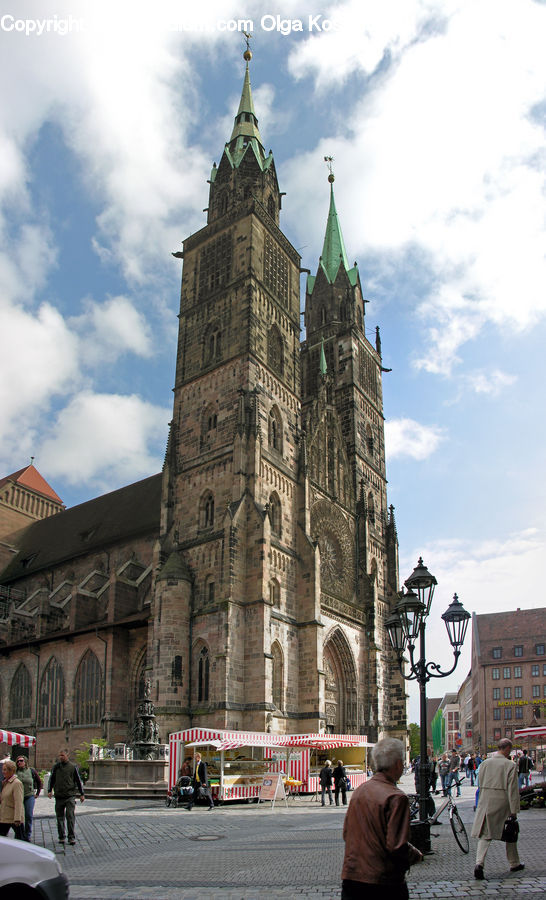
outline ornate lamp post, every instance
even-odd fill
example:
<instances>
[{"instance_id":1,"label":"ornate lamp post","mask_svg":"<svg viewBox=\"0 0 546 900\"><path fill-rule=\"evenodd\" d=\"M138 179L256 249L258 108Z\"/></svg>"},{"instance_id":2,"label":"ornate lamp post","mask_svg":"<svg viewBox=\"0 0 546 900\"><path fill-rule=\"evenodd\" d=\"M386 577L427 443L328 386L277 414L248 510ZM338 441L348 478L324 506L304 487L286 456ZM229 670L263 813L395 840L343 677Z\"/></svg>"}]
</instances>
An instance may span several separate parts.
<instances>
[{"instance_id":1,"label":"ornate lamp post","mask_svg":"<svg viewBox=\"0 0 546 900\"><path fill-rule=\"evenodd\" d=\"M456 594L446 612L442 615L454 655L453 667L447 671L441 671L440 664L426 661L425 648L425 635L426 625L437 580L428 570L420 557L416 568L405 582L406 592L400 591L400 599L394 611L385 622L392 646L396 652L401 673L406 680L417 680L420 690L420 705L419 822L412 828L412 840L424 852L430 852L430 826L427 820L430 774L427 747L427 724L426 685L430 678L441 678L450 675L456 668L465 636L470 615L463 607ZM410 673L405 675L403 655L407 649L409 656ZM419 658L415 660L415 645L419 637Z\"/></svg>"}]
</instances>

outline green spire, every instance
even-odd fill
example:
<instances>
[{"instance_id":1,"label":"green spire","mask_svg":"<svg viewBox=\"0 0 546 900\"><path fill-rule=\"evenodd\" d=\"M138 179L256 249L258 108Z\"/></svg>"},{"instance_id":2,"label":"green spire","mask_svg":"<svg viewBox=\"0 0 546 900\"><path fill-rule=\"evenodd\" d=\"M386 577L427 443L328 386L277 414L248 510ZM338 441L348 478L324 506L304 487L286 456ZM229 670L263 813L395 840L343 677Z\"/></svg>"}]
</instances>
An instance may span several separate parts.
<instances>
[{"instance_id":1,"label":"green spire","mask_svg":"<svg viewBox=\"0 0 546 900\"><path fill-rule=\"evenodd\" d=\"M349 271L349 264L336 208L333 187L333 183L330 181L330 204L324 241L321 259L321 265L330 283L334 283L341 261L346 271Z\"/></svg>"},{"instance_id":2,"label":"green spire","mask_svg":"<svg viewBox=\"0 0 546 900\"><path fill-rule=\"evenodd\" d=\"M325 356L324 345L324 339L323 337L321 344L319 370L322 377L325 378L327 374L327 365Z\"/></svg>"},{"instance_id":3,"label":"green spire","mask_svg":"<svg viewBox=\"0 0 546 900\"><path fill-rule=\"evenodd\" d=\"M230 139L226 146L231 164L237 168L250 144L262 169L266 168L271 161L269 156L266 160L265 152L258 126L258 120L256 116L252 96L248 62L247 60L241 99Z\"/></svg>"}]
</instances>

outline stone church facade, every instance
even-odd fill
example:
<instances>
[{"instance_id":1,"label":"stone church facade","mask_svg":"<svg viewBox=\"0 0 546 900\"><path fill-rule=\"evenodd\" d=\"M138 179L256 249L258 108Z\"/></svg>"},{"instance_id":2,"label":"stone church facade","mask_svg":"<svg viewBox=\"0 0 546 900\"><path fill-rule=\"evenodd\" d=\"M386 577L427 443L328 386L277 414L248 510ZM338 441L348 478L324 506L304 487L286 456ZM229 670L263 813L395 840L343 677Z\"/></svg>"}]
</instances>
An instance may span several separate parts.
<instances>
[{"instance_id":1,"label":"stone church facade","mask_svg":"<svg viewBox=\"0 0 546 900\"><path fill-rule=\"evenodd\" d=\"M171 731L197 725L285 733L320 731L406 737L405 689L384 628L398 591L398 545L393 509L387 507L380 334L372 346L365 334L365 308L358 268L348 264L330 176L330 204L323 249L316 275L307 277L304 344L299 341L301 258L279 228L281 200L273 156L265 153L252 100L248 64L232 135L211 175L206 225L183 243L183 267L173 413L163 473L31 525L3 542L5 567L0 579L5 615L0 621L0 703L4 727L39 732L39 752L51 756L61 738L74 746L101 733L111 742L127 740L145 680L149 679L163 741Z\"/></svg>"}]
</instances>

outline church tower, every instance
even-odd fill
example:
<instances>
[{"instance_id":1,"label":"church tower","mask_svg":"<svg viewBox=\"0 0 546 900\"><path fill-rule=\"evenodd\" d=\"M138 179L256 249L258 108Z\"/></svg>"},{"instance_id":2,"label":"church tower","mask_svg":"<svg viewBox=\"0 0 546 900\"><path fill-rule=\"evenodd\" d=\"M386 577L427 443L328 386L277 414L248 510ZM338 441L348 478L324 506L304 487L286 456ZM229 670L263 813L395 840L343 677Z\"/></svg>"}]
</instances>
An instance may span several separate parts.
<instances>
[{"instance_id":1,"label":"church tower","mask_svg":"<svg viewBox=\"0 0 546 900\"><path fill-rule=\"evenodd\" d=\"M148 651L149 676L162 734L196 726L288 733L323 731L404 736L405 696L383 625L397 592L397 541L393 510L387 511L379 335L374 348L365 337L363 293L356 264L350 268L335 206L332 174L329 212L323 250L316 276L308 278L305 310L306 342L300 345L300 257L279 228L281 198L272 151L266 153L253 104L247 48L242 93L231 136L210 175L207 225L184 241L180 313L173 414L163 473L161 527L156 556L156 577Z\"/></svg>"}]
</instances>

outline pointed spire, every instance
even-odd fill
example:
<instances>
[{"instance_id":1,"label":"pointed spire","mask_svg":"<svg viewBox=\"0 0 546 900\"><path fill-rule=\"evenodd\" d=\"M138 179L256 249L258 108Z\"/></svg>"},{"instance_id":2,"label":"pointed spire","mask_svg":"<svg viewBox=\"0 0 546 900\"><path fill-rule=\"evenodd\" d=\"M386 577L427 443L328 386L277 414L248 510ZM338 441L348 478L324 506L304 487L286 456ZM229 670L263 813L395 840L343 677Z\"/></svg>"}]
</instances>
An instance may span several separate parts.
<instances>
[{"instance_id":1,"label":"pointed spire","mask_svg":"<svg viewBox=\"0 0 546 900\"><path fill-rule=\"evenodd\" d=\"M330 184L330 203L322 252L319 261L319 266L323 271L329 283L333 284L336 278L341 264L348 275L350 283L354 286L358 280L358 269L356 265L350 267L336 207L333 186L335 179L332 169L333 157L323 157L329 168L328 180ZM309 276L307 284L309 293L313 292L316 276Z\"/></svg>"},{"instance_id":2,"label":"pointed spire","mask_svg":"<svg viewBox=\"0 0 546 900\"><path fill-rule=\"evenodd\" d=\"M320 355L319 370L321 375L324 380L327 374L327 365L325 356L324 345L324 338L322 338Z\"/></svg>"},{"instance_id":3,"label":"pointed spire","mask_svg":"<svg viewBox=\"0 0 546 900\"><path fill-rule=\"evenodd\" d=\"M246 62L244 81L238 111L234 121L234 125L230 139L225 148L231 163L237 169L248 148L252 148L262 169L268 166L272 159L272 153L267 158L258 126L258 121L255 111L252 97L249 66L252 55L248 44L250 36L245 34L247 42L247 48L243 56Z\"/></svg>"}]
</instances>

